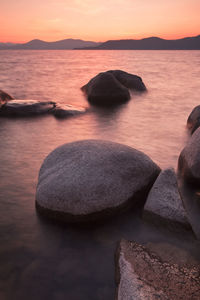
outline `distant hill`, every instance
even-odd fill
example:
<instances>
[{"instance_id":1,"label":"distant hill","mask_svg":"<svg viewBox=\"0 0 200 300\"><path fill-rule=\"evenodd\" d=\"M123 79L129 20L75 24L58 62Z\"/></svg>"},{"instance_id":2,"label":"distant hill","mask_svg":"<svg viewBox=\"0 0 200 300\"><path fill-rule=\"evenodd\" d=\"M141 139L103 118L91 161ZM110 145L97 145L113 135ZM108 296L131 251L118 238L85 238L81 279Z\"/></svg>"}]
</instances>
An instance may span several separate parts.
<instances>
[{"instance_id":1,"label":"distant hill","mask_svg":"<svg viewBox=\"0 0 200 300\"><path fill-rule=\"evenodd\" d=\"M199 35L195 37L187 37L182 39L170 40L163 39L156 37L151 37L138 40L129 39L123 40L110 40L103 43L102 43L96 47L86 47L83 49L104 50L200 50L200 35Z\"/></svg>"},{"instance_id":2,"label":"distant hill","mask_svg":"<svg viewBox=\"0 0 200 300\"><path fill-rule=\"evenodd\" d=\"M36 50L61 50L78 48L87 47L95 47L99 45L101 43L98 43L90 41L86 41L78 39L66 39L58 41L52 42L46 42L38 39L34 39L26 43L19 44L5 43L0 43L0 49L6 49L15 50L19 49Z\"/></svg>"}]
</instances>

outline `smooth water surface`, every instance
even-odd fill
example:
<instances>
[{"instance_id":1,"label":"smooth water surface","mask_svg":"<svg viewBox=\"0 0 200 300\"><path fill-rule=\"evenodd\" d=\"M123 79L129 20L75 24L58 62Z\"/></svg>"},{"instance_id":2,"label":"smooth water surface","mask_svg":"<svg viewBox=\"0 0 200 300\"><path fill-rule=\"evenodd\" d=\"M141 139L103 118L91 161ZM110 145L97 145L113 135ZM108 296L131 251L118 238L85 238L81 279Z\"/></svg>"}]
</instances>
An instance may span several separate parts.
<instances>
[{"instance_id":1,"label":"smooth water surface","mask_svg":"<svg viewBox=\"0 0 200 300\"><path fill-rule=\"evenodd\" d=\"M118 241L122 238L133 239L142 243L167 243L199 260L199 250L191 245L186 238L163 233L141 222L135 212L126 217L114 220L109 224L95 228L77 228L52 224L40 218L35 211L35 194L38 172L43 160L48 153L61 144L81 139L104 139L124 143L148 154L162 169L171 166L176 167L179 154L189 136L185 127L187 118L193 107L200 104L200 83L199 79L200 69L200 51L91 51L0 51L0 88L19 99L51 100L62 103L88 107L88 113L64 120L57 120L52 115L34 118L10 119L0 118L0 234L1 238L0 249L1 274L0 279L0 299L54 299L58 300L67 299L73 300L86 299L114 299L115 288L114 279L114 252ZM126 104L111 110L90 107L80 89L93 75L109 69L120 69L141 76L148 89L148 93L132 95L132 99Z\"/></svg>"}]
</instances>

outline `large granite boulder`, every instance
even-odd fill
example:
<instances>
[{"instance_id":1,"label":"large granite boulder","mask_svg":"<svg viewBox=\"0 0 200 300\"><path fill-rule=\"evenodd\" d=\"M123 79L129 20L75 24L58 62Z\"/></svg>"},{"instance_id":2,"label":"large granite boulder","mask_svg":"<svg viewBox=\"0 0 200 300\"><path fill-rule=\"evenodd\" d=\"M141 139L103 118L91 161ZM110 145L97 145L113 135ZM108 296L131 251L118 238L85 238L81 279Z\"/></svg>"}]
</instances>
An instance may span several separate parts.
<instances>
[{"instance_id":1,"label":"large granite boulder","mask_svg":"<svg viewBox=\"0 0 200 300\"><path fill-rule=\"evenodd\" d=\"M51 101L47 102L43 102L35 100L13 100L9 102L8 102L1 107L0 112L0 116L7 117L13 116L16 117L38 115L47 113L51 111L56 105L55 103Z\"/></svg>"},{"instance_id":2,"label":"large granite boulder","mask_svg":"<svg viewBox=\"0 0 200 300\"><path fill-rule=\"evenodd\" d=\"M142 80L142 78L136 75L125 72L121 70L110 70L109 73L113 74L118 81L127 88L132 90L141 91L146 91L146 87Z\"/></svg>"},{"instance_id":3,"label":"large granite boulder","mask_svg":"<svg viewBox=\"0 0 200 300\"><path fill-rule=\"evenodd\" d=\"M116 213L127 209L132 206L143 207L147 195L161 169L147 156L141 152L127 146L112 142L99 140L84 140L66 144L57 148L47 156L42 165L40 170L36 194L36 206L38 210L48 216L62 220L74 222L79 221L94 221L98 219L108 217Z\"/></svg>"},{"instance_id":4,"label":"large granite boulder","mask_svg":"<svg viewBox=\"0 0 200 300\"><path fill-rule=\"evenodd\" d=\"M66 118L72 116L73 116L80 114L84 114L82 113L86 112L86 109L82 107L75 107L71 105L68 105L56 104L55 108L52 111L52 112L56 118Z\"/></svg>"},{"instance_id":5,"label":"large granite boulder","mask_svg":"<svg viewBox=\"0 0 200 300\"><path fill-rule=\"evenodd\" d=\"M189 183L195 185L199 186L200 184L200 128L198 128L194 133L191 138L188 142L185 147L182 151L179 157L178 166L179 176L180 176Z\"/></svg>"},{"instance_id":6,"label":"large granite boulder","mask_svg":"<svg viewBox=\"0 0 200 300\"><path fill-rule=\"evenodd\" d=\"M187 126L188 128L191 132L192 134L199 126L200 128L200 105L199 105L195 107L190 114L187 121Z\"/></svg>"},{"instance_id":7,"label":"large granite boulder","mask_svg":"<svg viewBox=\"0 0 200 300\"><path fill-rule=\"evenodd\" d=\"M181 197L179 193L177 180L175 172L173 168L169 168L164 170L160 173L153 186L147 198L144 208L144 217L152 219L154 222L157 216L159 221L163 221L159 219L161 218L170 225L178 223L187 227L189 227L189 224L187 220L185 209L184 209Z\"/></svg>"},{"instance_id":8,"label":"large granite boulder","mask_svg":"<svg viewBox=\"0 0 200 300\"><path fill-rule=\"evenodd\" d=\"M108 72L102 72L93 78L85 85L81 88L84 93L86 94L88 101L92 104L106 106L104 105L109 106L111 105L124 103L130 99L130 94L128 89L117 80L114 75Z\"/></svg>"},{"instance_id":9,"label":"large granite boulder","mask_svg":"<svg viewBox=\"0 0 200 300\"><path fill-rule=\"evenodd\" d=\"M9 101L14 99L14 98L2 90L0 90L0 109L1 107L1 106L8 102Z\"/></svg>"},{"instance_id":10,"label":"large granite boulder","mask_svg":"<svg viewBox=\"0 0 200 300\"><path fill-rule=\"evenodd\" d=\"M200 268L196 266L186 267L171 263L165 262L157 255L149 250L145 247L134 242L130 242L123 240L120 244L117 254L117 262L116 277L118 285L116 299L121 300L155 300L159 299L164 300L196 300L200 299Z\"/></svg>"}]
</instances>

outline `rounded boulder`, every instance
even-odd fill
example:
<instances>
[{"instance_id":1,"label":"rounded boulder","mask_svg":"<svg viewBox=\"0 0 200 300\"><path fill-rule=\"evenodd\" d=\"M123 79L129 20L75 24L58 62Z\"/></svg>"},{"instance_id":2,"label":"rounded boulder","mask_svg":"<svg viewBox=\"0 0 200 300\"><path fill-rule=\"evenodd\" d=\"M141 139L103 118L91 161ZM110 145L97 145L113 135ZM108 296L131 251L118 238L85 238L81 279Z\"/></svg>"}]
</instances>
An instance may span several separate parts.
<instances>
[{"instance_id":1,"label":"rounded boulder","mask_svg":"<svg viewBox=\"0 0 200 300\"><path fill-rule=\"evenodd\" d=\"M100 73L89 81L86 85L81 88L84 93L86 94L88 101L92 104L104 106L109 106L111 105L124 103L130 99L130 95L129 90L118 81L112 73L108 72L103 72L101 73Z\"/></svg>"},{"instance_id":2,"label":"rounded boulder","mask_svg":"<svg viewBox=\"0 0 200 300\"><path fill-rule=\"evenodd\" d=\"M102 218L108 217L131 207L142 207L146 199L148 193L157 177L160 172L160 168L145 154L128 146L112 142L99 140L84 140L65 144L57 148L46 157L40 169L36 194L36 206L38 211L49 217L70 222L91 221L95 221Z\"/></svg>"},{"instance_id":3,"label":"rounded boulder","mask_svg":"<svg viewBox=\"0 0 200 300\"><path fill-rule=\"evenodd\" d=\"M182 151L179 157L178 165L179 177L185 180L189 183L191 184L198 185L199 187L200 181L200 128L198 128L193 134L192 136L185 147Z\"/></svg>"}]
</instances>

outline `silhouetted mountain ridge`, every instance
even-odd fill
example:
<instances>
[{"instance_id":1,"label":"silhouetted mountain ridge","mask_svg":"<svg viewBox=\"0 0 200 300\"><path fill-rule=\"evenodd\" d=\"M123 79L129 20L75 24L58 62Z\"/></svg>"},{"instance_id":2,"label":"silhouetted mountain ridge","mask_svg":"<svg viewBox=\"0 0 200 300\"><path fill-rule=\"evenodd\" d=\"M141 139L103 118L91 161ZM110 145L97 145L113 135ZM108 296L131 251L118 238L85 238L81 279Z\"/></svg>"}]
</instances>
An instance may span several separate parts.
<instances>
[{"instance_id":1,"label":"silhouetted mountain ridge","mask_svg":"<svg viewBox=\"0 0 200 300\"><path fill-rule=\"evenodd\" d=\"M6 43L0 43L0 49L6 49L15 50L19 49L36 50L61 50L78 48L85 47L94 47L99 45L101 43L97 43L92 41L86 41L79 39L66 39L53 42L48 42L38 39L34 39L26 43L18 44L13 44L9 45Z\"/></svg>"},{"instance_id":2,"label":"silhouetted mountain ridge","mask_svg":"<svg viewBox=\"0 0 200 300\"><path fill-rule=\"evenodd\" d=\"M188 37L180 39L172 40L168 40L157 37L151 37L145 38L138 40L131 39L115 40L109 40L103 43L96 47L85 47L85 49L106 50L200 50L200 35L199 35L195 37Z\"/></svg>"},{"instance_id":3,"label":"silhouetted mountain ridge","mask_svg":"<svg viewBox=\"0 0 200 300\"><path fill-rule=\"evenodd\" d=\"M25 49L30 50L61 50L74 49L78 50L82 49L87 50L93 49L91 50L200 50L200 35L193 37L187 37L180 39L172 40L168 40L157 37L150 37L137 40L134 39L109 40L102 43L98 43L91 41L86 41L79 39L66 39L52 42L48 42L38 39L34 39L26 43L17 44L11 43L0 43L0 50L10 49L11 50Z\"/></svg>"}]
</instances>

